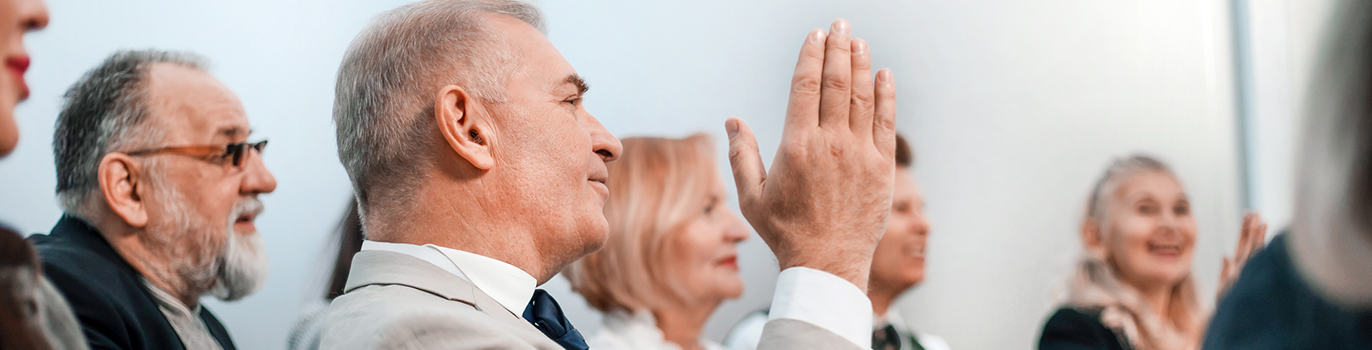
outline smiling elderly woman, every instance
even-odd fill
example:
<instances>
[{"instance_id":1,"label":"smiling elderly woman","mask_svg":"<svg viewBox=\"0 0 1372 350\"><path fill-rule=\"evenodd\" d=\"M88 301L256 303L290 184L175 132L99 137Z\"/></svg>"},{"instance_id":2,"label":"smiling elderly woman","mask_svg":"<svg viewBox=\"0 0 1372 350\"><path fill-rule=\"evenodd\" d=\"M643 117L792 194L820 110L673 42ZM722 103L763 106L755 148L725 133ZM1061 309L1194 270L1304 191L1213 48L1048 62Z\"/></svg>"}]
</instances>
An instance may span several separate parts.
<instances>
[{"instance_id":1,"label":"smiling elderly woman","mask_svg":"<svg viewBox=\"0 0 1372 350\"><path fill-rule=\"evenodd\" d=\"M721 349L719 345L701 338L701 329L713 310L724 301L741 296L743 284L738 274L735 245L749 236L742 221L724 205L727 194L715 165L708 137L698 134L684 139L630 138L622 140L624 151L619 161L609 164L609 197L604 210L609 226L609 238L603 249L582 259L569 268L568 275L574 289L585 297L591 305L606 314L599 334L588 339L592 349Z\"/></svg>"},{"instance_id":2,"label":"smiling elderly woman","mask_svg":"<svg viewBox=\"0 0 1372 350\"><path fill-rule=\"evenodd\" d=\"M1044 327L1038 349L1195 349L1199 344L1206 316L1199 303L1191 270L1197 231L1187 195L1178 178L1165 163L1149 156L1135 155L1114 161L1095 185L1089 198L1080 234L1085 251L1077 266L1065 305L1055 312ZM1222 290L1232 282L1251 252L1261 247L1266 227L1254 213L1245 217L1238 249L1233 259L1226 259L1220 285Z\"/></svg>"}]
</instances>

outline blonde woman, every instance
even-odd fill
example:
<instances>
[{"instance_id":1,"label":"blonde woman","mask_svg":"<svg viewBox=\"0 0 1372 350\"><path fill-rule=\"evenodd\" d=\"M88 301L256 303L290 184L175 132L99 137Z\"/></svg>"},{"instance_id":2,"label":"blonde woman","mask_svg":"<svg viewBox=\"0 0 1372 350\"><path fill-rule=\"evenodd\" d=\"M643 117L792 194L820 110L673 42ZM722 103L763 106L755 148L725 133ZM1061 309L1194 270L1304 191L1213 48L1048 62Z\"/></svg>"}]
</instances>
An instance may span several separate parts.
<instances>
[{"instance_id":1,"label":"blonde woman","mask_svg":"<svg viewBox=\"0 0 1372 350\"><path fill-rule=\"evenodd\" d=\"M1039 349L1137 349L1141 350L1194 349L1198 346L1207 316L1200 306L1191 269L1197 232L1187 195L1178 179L1166 164L1152 157L1136 155L1115 161L1096 184L1088 201L1087 214L1081 227L1081 237L1085 253L1076 270L1065 305L1054 313L1044 326L1039 345ZM1245 218L1238 251L1233 259L1226 259L1221 278L1221 290L1230 283L1250 254L1261 247L1266 227L1255 214Z\"/></svg>"},{"instance_id":2,"label":"blonde woman","mask_svg":"<svg viewBox=\"0 0 1372 350\"><path fill-rule=\"evenodd\" d=\"M724 204L728 193L716 169L710 141L705 135L698 134L684 139L648 138L628 138L621 141L624 151L618 161L608 164L610 196L604 208L609 227L609 237L603 249L580 260L567 270L574 290L583 295L591 305L606 314L599 333L587 339L591 348L600 350L663 349L722 349L719 345L702 337L702 329L710 314L725 300L742 295L743 285L738 273L736 244L748 237L747 225Z\"/></svg>"}]
</instances>

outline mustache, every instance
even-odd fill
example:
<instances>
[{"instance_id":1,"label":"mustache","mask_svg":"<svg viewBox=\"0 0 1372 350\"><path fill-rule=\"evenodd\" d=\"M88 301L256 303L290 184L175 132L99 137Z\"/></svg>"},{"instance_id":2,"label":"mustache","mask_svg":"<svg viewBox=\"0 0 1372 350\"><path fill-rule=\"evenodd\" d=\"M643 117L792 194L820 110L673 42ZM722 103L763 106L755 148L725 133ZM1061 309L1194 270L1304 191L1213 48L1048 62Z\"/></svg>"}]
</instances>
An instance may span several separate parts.
<instances>
[{"instance_id":1,"label":"mustache","mask_svg":"<svg viewBox=\"0 0 1372 350\"><path fill-rule=\"evenodd\" d=\"M243 196L236 204L228 219L231 225L240 217L245 216L249 216L254 218L261 214L265 209L264 204L255 196Z\"/></svg>"}]
</instances>

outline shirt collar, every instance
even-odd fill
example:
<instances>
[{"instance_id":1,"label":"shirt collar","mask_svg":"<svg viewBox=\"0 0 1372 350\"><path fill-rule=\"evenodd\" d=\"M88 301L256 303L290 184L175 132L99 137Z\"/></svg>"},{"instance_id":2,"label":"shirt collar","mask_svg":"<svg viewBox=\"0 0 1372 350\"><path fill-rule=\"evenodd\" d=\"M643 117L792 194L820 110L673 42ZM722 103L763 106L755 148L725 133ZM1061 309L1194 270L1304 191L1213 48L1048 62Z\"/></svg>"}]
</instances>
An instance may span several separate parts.
<instances>
[{"instance_id":1,"label":"shirt collar","mask_svg":"<svg viewBox=\"0 0 1372 350\"><path fill-rule=\"evenodd\" d=\"M382 242L369 240L364 240L360 251L386 251L408 255L423 260L455 275L470 283L470 279L466 276L446 257L441 253L436 250L417 245L401 243Z\"/></svg>"},{"instance_id":2,"label":"shirt collar","mask_svg":"<svg viewBox=\"0 0 1372 350\"><path fill-rule=\"evenodd\" d=\"M522 316L537 286L537 280L527 272L511 264L493 258L455 249L428 244L424 246L440 252L444 256L463 273L472 284L487 294L511 312Z\"/></svg>"},{"instance_id":3,"label":"shirt collar","mask_svg":"<svg viewBox=\"0 0 1372 350\"><path fill-rule=\"evenodd\" d=\"M447 271L471 284L489 296L508 310L521 317L537 286L537 280L525 271L502 261L468 252L430 244L421 246L412 244L383 242L364 240L361 251L376 250L387 251L409 255L421 259Z\"/></svg>"},{"instance_id":4,"label":"shirt collar","mask_svg":"<svg viewBox=\"0 0 1372 350\"><path fill-rule=\"evenodd\" d=\"M190 307L184 304L181 300L153 284L145 278L140 279L146 288L153 294L155 302L164 309L164 313L172 313L165 316L186 317L196 317L201 309L201 305L197 303L194 307Z\"/></svg>"}]
</instances>

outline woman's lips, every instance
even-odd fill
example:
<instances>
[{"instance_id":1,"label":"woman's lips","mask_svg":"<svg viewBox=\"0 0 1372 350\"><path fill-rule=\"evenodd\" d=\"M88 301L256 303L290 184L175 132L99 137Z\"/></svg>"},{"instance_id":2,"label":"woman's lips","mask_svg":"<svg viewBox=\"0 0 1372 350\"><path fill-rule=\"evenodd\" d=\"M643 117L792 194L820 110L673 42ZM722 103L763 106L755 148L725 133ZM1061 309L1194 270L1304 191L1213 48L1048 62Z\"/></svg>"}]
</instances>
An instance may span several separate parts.
<instances>
[{"instance_id":1,"label":"woman's lips","mask_svg":"<svg viewBox=\"0 0 1372 350\"><path fill-rule=\"evenodd\" d=\"M718 261L718 265L736 270L738 269L737 258L736 256L729 256Z\"/></svg>"},{"instance_id":2,"label":"woman's lips","mask_svg":"<svg viewBox=\"0 0 1372 350\"><path fill-rule=\"evenodd\" d=\"M26 99L29 94L29 90L24 78L25 73L29 67L31 61L28 55L19 55L6 58L6 67L14 77L20 88L20 99Z\"/></svg>"}]
</instances>

